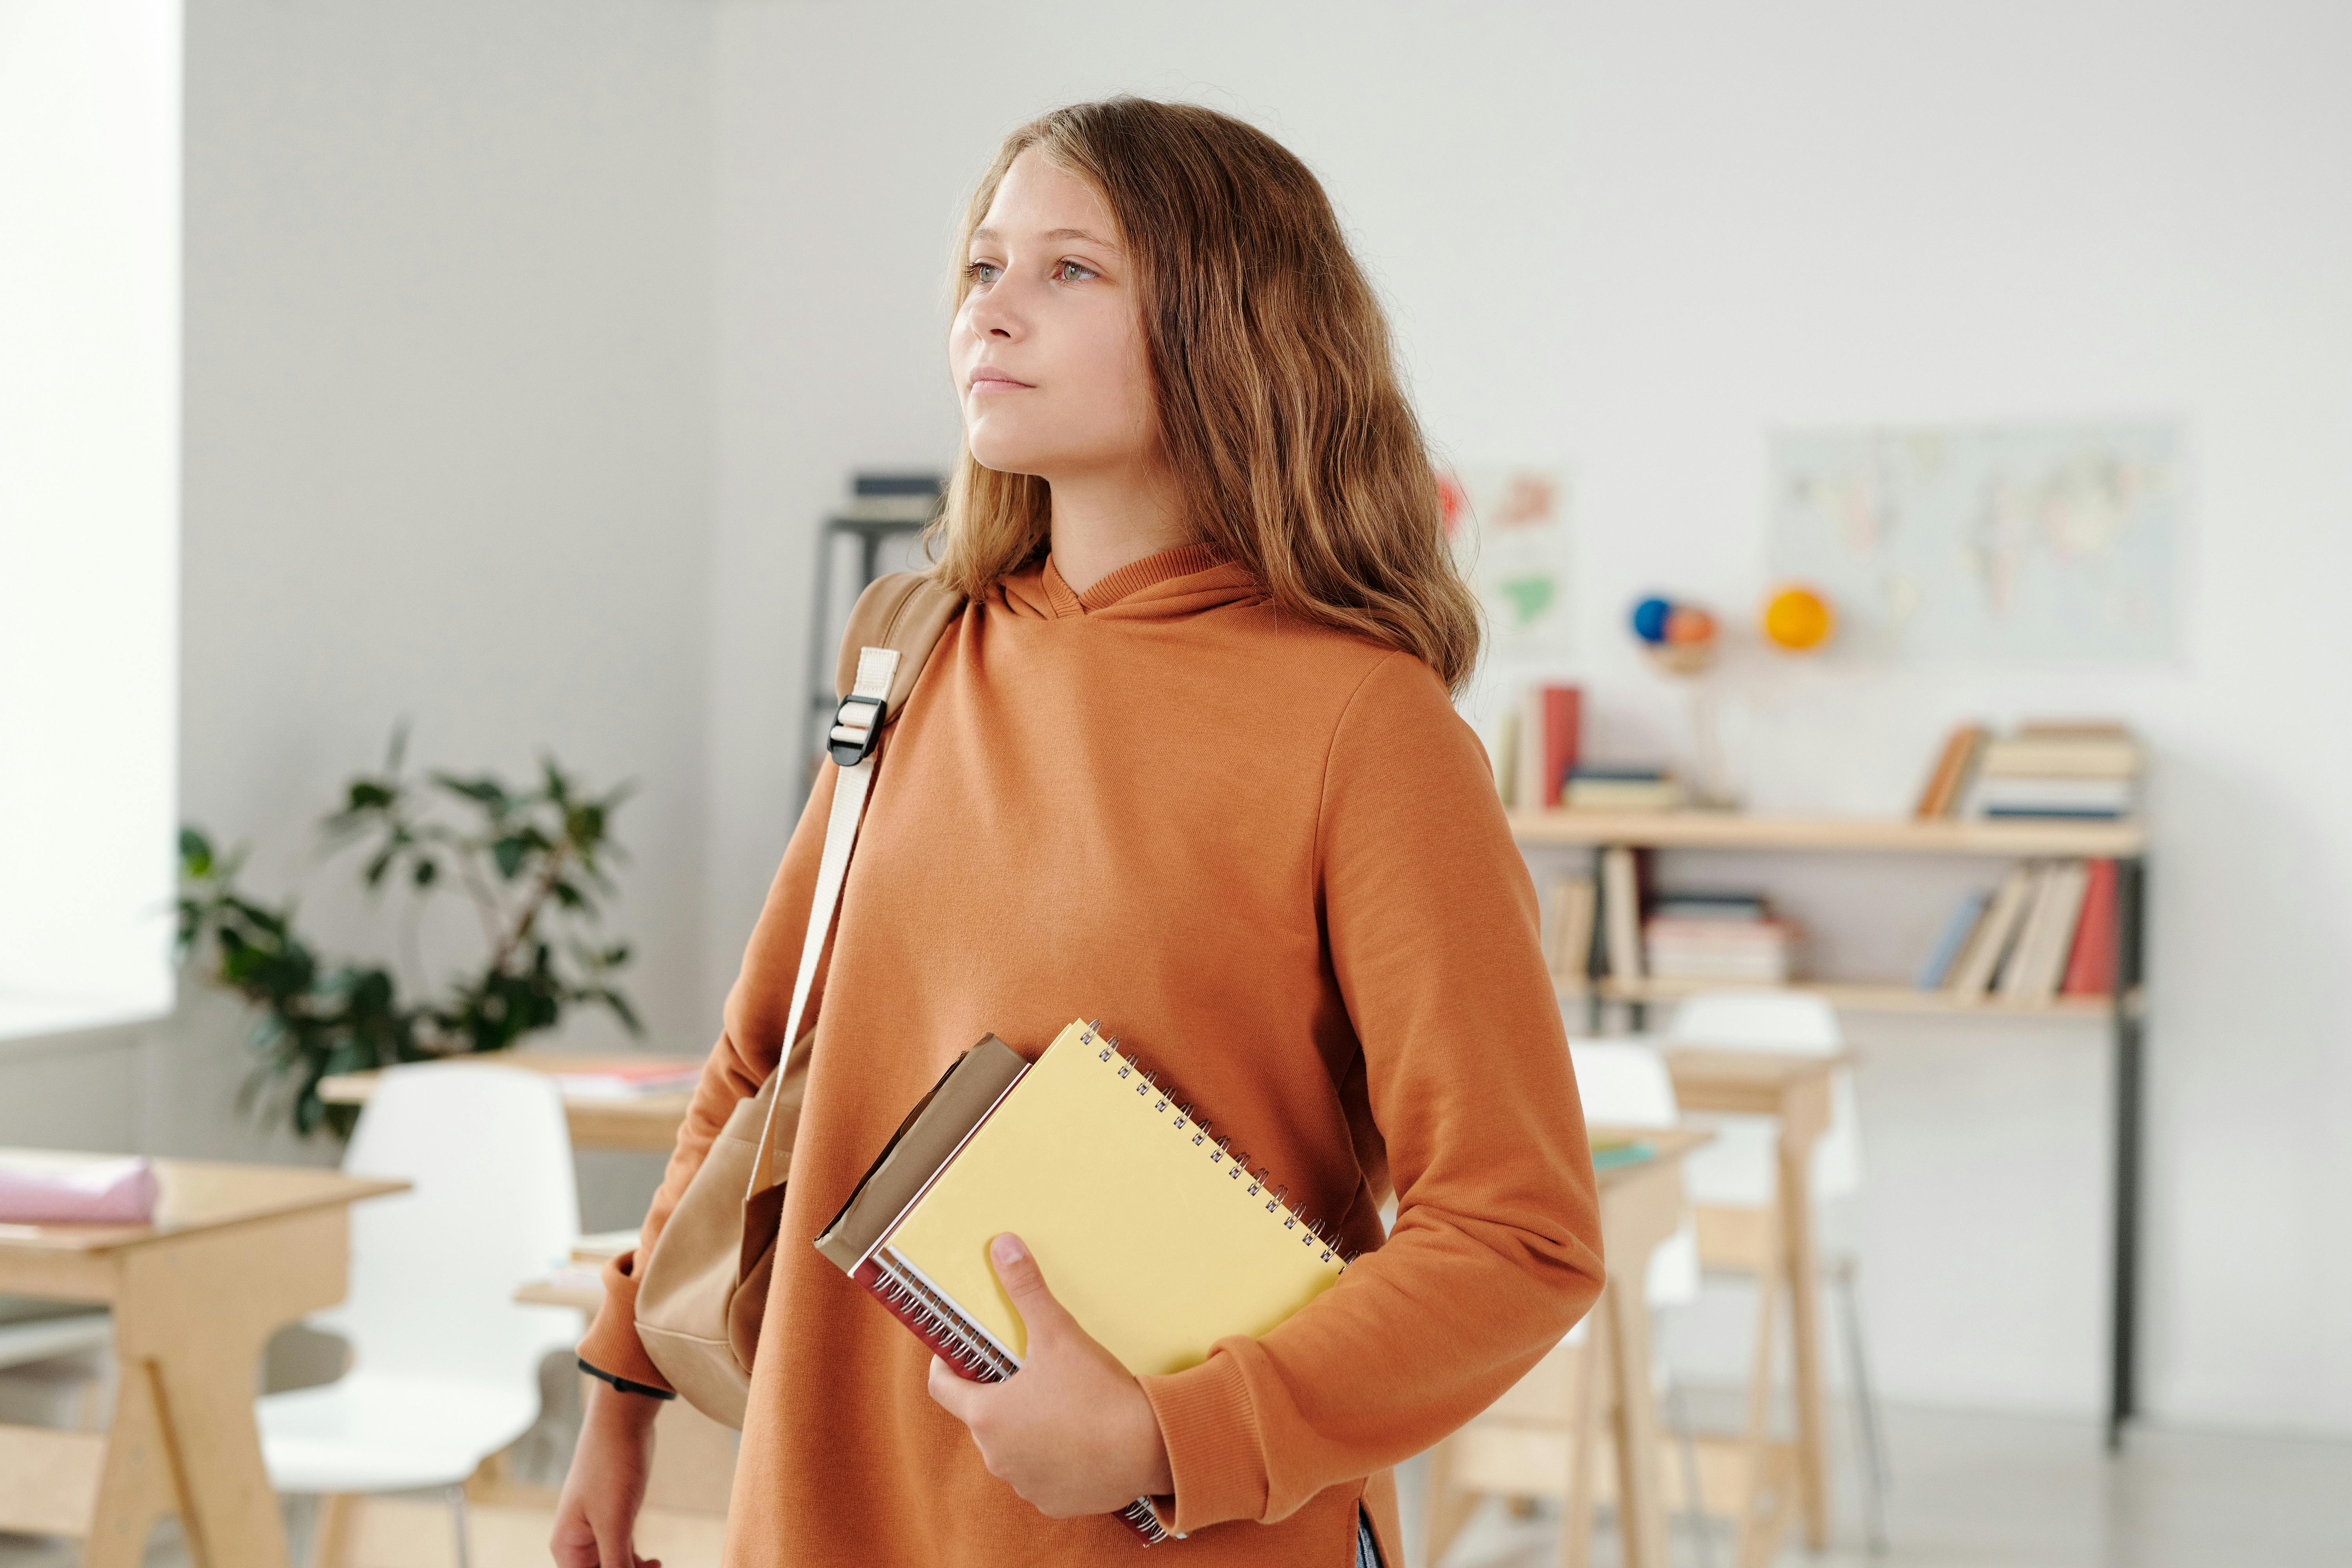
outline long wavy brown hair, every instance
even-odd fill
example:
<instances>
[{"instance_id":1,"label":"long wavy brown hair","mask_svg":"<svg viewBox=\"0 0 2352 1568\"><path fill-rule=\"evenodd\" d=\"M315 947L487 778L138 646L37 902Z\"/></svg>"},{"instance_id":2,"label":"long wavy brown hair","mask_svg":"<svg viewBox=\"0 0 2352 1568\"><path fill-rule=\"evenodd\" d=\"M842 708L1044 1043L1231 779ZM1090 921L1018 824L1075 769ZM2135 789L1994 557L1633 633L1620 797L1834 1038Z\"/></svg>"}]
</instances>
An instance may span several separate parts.
<instances>
[{"instance_id":1,"label":"long wavy brown hair","mask_svg":"<svg viewBox=\"0 0 2352 1568\"><path fill-rule=\"evenodd\" d=\"M1475 600L1456 572L1443 529L1439 491L1420 425L1398 382L1386 321L1317 178L1297 157L1255 127L1204 107L1124 96L1055 110L1011 132L971 199L958 240L959 264L1013 162L1033 149L1097 188L1138 269L1160 444L1200 535L1254 574L1283 611L1419 656L1457 694L1473 669L1480 638ZM1039 477L986 469L962 451L944 510L928 537L937 577L975 597L1049 547L1049 488Z\"/></svg>"}]
</instances>

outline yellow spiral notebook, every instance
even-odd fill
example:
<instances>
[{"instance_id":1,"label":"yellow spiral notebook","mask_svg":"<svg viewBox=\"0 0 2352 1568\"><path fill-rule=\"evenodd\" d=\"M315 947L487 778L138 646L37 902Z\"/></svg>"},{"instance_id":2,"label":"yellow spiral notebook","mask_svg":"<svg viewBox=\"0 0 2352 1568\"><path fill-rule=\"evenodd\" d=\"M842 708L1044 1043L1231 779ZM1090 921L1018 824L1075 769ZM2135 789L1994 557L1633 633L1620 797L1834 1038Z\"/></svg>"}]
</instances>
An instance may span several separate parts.
<instances>
[{"instance_id":1,"label":"yellow spiral notebook","mask_svg":"<svg viewBox=\"0 0 2352 1568\"><path fill-rule=\"evenodd\" d=\"M1027 1350L1023 1324L986 1256L990 1240L1008 1231L1023 1238L1053 1293L1081 1326L1136 1375L1173 1373L1202 1363L1220 1338L1265 1334L1335 1282L1348 1262L1334 1237L1299 1213L1204 1121L1088 1024L1073 1022L1032 1065L992 1035L964 1055L908 1118L816 1245L967 1378L991 1383L1016 1372Z\"/></svg>"}]
</instances>

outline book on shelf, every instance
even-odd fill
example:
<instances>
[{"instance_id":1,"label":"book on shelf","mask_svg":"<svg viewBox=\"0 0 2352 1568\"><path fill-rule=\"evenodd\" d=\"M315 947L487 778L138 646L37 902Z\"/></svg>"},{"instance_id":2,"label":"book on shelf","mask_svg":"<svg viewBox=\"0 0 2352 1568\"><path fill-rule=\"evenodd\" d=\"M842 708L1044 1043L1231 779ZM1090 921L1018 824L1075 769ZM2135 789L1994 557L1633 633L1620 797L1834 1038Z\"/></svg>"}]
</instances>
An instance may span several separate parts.
<instances>
[{"instance_id":1,"label":"book on shelf","mask_svg":"<svg viewBox=\"0 0 2352 1568\"><path fill-rule=\"evenodd\" d=\"M2062 994L2071 995L2111 994L2116 984L2120 934L2119 868L2113 859L2100 858L2087 862L2085 893L2061 987Z\"/></svg>"},{"instance_id":2,"label":"book on shelf","mask_svg":"<svg viewBox=\"0 0 2352 1568\"><path fill-rule=\"evenodd\" d=\"M1749 921L1654 915L1644 923L1644 963L1648 975L1660 980L1709 980L1772 984L1786 984L1791 977L1795 930L1790 921L1769 918Z\"/></svg>"},{"instance_id":3,"label":"book on shelf","mask_svg":"<svg viewBox=\"0 0 2352 1568\"><path fill-rule=\"evenodd\" d=\"M625 1062L563 1071L552 1075L562 1094L575 1100L620 1101L691 1091L700 1079L703 1064L698 1061Z\"/></svg>"},{"instance_id":4,"label":"book on shelf","mask_svg":"<svg viewBox=\"0 0 2352 1568\"><path fill-rule=\"evenodd\" d=\"M2011 1005L2045 1005L2060 995L2102 994L2113 989L2117 946L2117 865L2110 859L2063 859L2014 866L1995 892L1969 894L1955 910L1919 977L1921 989L1942 988L1958 998L1995 997Z\"/></svg>"},{"instance_id":5,"label":"book on shelf","mask_svg":"<svg viewBox=\"0 0 2352 1568\"><path fill-rule=\"evenodd\" d=\"M1678 889L1659 891L1652 902L1651 914L1667 918L1731 921L1758 921L1769 918L1769 903L1763 894L1751 892Z\"/></svg>"},{"instance_id":6,"label":"book on shelf","mask_svg":"<svg viewBox=\"0 0 2352 1568\"><path fill-rule=\"evenodd\" d=\"M1955 816L1990 736L1990 731L1981 724L1965 723L1953 728L1944 742L1916 800L1913 816L1923 821Z\"/></svg>"},{"instance_id":7,"label":"book on shelf","mask_svg":"<svg viewBox=\"0 0 2352 1568\"><path fill-rule=\"evenodd\" d=\"M2023 726L2017 735L1992 740L1986 745L1978 777L1969 793L1969 815L1997 820L2119 820L2134 813L2143 758L2139 746L2121 725L2103 722L2070 721Z\"/></svg>"},{"instance_id":8,"label":"book on shelf","mask_svg":"<svg viewBox=\"0 0 2352 1568\"><path fill-rule=\"evenodd\" d=\"M2082 861L2053 861L2041 868L2027 917L1999 981L2001 999L2014 1003L2041 1003L2055 998L2086 888L2087 877Z\"/></svg>"},{"instance_id":9,"label":"book on shelf","mask_svg":"<svg viewBox=\"0 0 2352 1568\"><path fill-rule=\"evenodd\" d=\"M1544 931L1549 965L1555 975L1580 980L1591 974L1598 901L1596 882L1591 876L1560 877L1552 883L1547 903Z\"/></svg>"},{"instance_id":10,"label":"book on shelf","mask_svg":"<svg viewBox=\"0 0 2352 1568\"><path fill-rule=\"evenodd\" d=\"M2142 755L2137 743L2125 735L2071 736L2041 734L1996 739L1987 746L1981 769L1987 777L2133 778L2141 772Z\"/></svg>"},{"instance_id":11,"label":"book on shelf","mask_svg":"<svg viewBox=\"0 0 2352 1568\"><path fill-rule=\"evenodd\" d=\"M1133 1375L1165 1374L1200 1364L1221 1338L1264 1335L1336 1282L1347 1264L1336 1237L1287 1203L1285 1190L1218 1138L1200 1114L1091 1026L1073 1022L1031 1064L992 1035L963 1055L910 1114L814 1245L961 1375L983 1383L1013 1376L1027 1352L1025 1331L987 1255L993 1237L1017 1234L1056 1297L1081 1326ZM1148 1542L1167 1535L1146 1499L1120 1514Z\"/></svg>"},{"instance_id":12,"label":"book on shelf","mask_svg":"<svg viewBox=\"0 0 2352 1568\"><path fill-rule=\"evenodd\" d=\"M1979 998L1987 993L2025 917L2035 878L2035 868L2021 864L2011 868L1993 895L1983 919L1976 923L1952 969L1947 990L1957 998Z\"/></svg>"},{"instance_id":13,"label":"book on shelf","mask_svg":"<svg viewBox=\"0 0 2352 1568\"><path fill-rule=\"evenodd\" d=\"M1918 977L1916 988L1928 992L1944 988L1970 938L1983 920L1992 897L1990 891L1979 889L1965 895L1945 927Z\"/></svg>"},{"instance_id":14,"label":"book on shelf","mask_svg":"<svg viewBox=\"0 0 2352 1568\"><path fill-rule=\"evenodd\" d=\"M1561 804L1571 809L1671 810L1682 805L1684 797L1680 781L1668 770L1646 767L1580 765L1568 773Z\"/></svg>"},{"instance_id":15,"label":"book on shelf","mask_svg":"<svg viewBox=\"0 0 2352 1568\"><path fill-rule=\"evenodd\" d=\"M2052 811L2104 812L2114 816L2127 814L2135 803L2137 785L2134 780L2078 777L2026 778L1988 777L1978 784L1974 796L1980 811L2044 809Z\"/></svg>"},{"instance_id":16,"label":"book on shelf","mask_svg":"<svg viewBox=\"0 0 2352 1568\"><path fill-rule=\"evenodd\" d=\"M1602 850L1600 858L1603 953L1608 977L1622 982L1640 982L1643 977L1641 935L1642 908L1640 867L1635 849L1623 846L1612 846Z\"/></svg>"},{"instance_id":17,"label":"book on shelf","mask_svg":"<svg viewBox=\"0 0 2352 1568\"><path fill-rule=\"evenodd\" d=\"M1581 689L1572 685L1540 682L1529 686L1519 702L1503 716L1496 773L1507 809L1551 810L1562 804L1563 783L1577 763L1580 732Z\"/></svg>"}]
</instances>

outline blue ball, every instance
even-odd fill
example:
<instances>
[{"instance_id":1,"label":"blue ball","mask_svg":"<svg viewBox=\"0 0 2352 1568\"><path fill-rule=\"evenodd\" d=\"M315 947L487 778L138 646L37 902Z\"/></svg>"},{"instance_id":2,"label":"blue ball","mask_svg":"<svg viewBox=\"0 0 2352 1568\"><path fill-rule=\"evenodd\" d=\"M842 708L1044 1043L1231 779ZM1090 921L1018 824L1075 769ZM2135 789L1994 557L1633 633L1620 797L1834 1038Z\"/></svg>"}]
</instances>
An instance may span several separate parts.
<instances>
[{"instance_id":1,"label":"blue ball","mask_svg":"<svg viewBox=\"0 0 2352 1568\"><path fill-rule=\"evenodd\" d=\"M1664 642L1673 606L1666 599L1653 596L1640 601L1633 609L1631 622L1633 632L1643 642L1656 644Z\"/></svg>"}]
</instances>

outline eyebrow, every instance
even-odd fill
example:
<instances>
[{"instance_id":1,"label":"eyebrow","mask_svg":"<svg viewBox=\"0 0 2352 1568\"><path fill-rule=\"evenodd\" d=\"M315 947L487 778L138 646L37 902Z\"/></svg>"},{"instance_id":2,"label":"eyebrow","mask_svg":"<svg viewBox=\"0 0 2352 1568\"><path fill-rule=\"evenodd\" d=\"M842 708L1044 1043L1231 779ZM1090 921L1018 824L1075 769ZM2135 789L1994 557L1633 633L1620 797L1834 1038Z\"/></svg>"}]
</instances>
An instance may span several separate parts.
<instances>
[{"instance_id":1,"label":"eyebrow","mask_svg":"<svg viewBox=\"0 0 2352 1568\"><path fill-rule=\"evenodd\" d=\"M1074 228L1060 228L1045 231L1042 237L1049 240L1081 240L1116 249L1116 244L1085 230ZM975 241L997 241L1003 238L1000 232L988 226L981 226L972 231L971 239Z\"/></svg>"}]
</instances>

